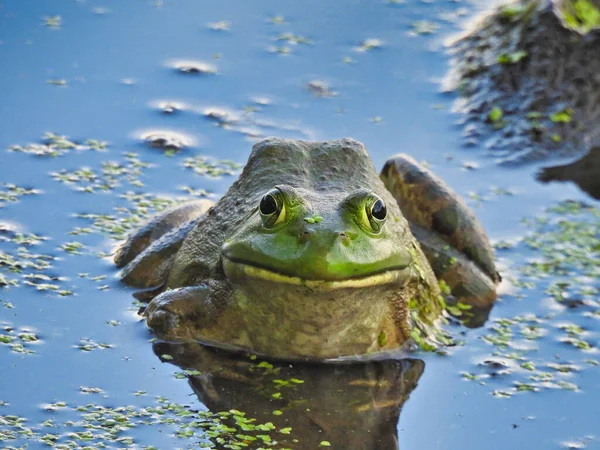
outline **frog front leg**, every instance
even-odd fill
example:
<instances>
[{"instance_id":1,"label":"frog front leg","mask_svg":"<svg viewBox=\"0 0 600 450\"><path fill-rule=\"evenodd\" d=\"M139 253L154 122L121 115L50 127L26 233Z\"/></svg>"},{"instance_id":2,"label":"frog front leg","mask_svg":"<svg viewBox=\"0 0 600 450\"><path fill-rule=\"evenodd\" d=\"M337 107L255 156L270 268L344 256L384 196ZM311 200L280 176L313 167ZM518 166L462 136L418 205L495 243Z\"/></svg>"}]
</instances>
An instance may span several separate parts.
<instances>
[{"instance_id":1,"label":"frog front leg","mask_svg":"<svg viewBox=\"0 0 600 450\"><path fill-rule=\"evenodd\" d=\"M117 267L122 267L121 278L127 284L140 288L155 288L164 284L173 260L183 241L202 215L214 204L207 200L198 200L183 204L155 217L130 236L127 240L118 250L114 259Z\"/></svg>"},{"instance_id":2,"label":"frog front leg","mask_svg":"<svg viewBox=\"0 0 600 450\"><path fill-rule=\"evenodd\" d=\"M205 284L194 286L178 288L165 291L152 300L144 312L148 326L153 329L161 339L175 341L201 339L202 330L215 323L223 309L223 304L214 300L211 294L209 286Z\"/></svg>"},{"instance_id":3,"label":"frog front leg","mask_svg":"<svg viewBox=\"0 0 600 450\"><path fill-rule=\"evenodd\" d=\"M452 293L460 302L481 308L490 308L496 297L496 287L500 280L500 276L495 268L493 252L485 231L471 210L452 189L427 169L406 154L397 154L387 161L380 176L386 187L395 198L402 212L409 222L411 230L420 244L437 278L446 282Z\"/></svg>"}]
</instances>

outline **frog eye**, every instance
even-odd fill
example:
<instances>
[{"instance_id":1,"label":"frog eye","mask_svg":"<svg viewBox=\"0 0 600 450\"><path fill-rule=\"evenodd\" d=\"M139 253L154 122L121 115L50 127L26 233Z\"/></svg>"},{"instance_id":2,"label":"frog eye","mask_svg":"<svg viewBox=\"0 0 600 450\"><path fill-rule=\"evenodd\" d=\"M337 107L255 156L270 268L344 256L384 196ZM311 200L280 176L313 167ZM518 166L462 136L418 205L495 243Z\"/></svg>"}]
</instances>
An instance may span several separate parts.
<instances>
[{"instance_id":1,"label":"frog eye","mask_svg":"<svg viewBox=\"0 0 600 450\"><path fill-rule=\"evenodd\" d=\"M364 218L363 222L373 233L378 233L383 225L387 216L387 208L384 201L378 196L370 193L365 202Z\"/></svg>"},{"instance_id":2,"label":"frog eye","mask_svg":"<svg viewBox=\"0 0 600 450\"><path fill-rule=\"evenodd\" d=\"M385 204L382 199L379 198L372 204L371 209L371 214L374 219L381 221L385 220L387 215L387 209Z\"/></svg>"},{"instance_id":3,"label":"frog eye","mask_svg":"<svg viewBox=\"0 0 600 450\"><path fill-rule=\"evenodd\" d=\"M263 196L259 205L259 210L264 226L268 228L272 228L281 223L285 220L286 214L285 203L283 195L279 189L272 189Z\"/></svg>"}]
</instances>

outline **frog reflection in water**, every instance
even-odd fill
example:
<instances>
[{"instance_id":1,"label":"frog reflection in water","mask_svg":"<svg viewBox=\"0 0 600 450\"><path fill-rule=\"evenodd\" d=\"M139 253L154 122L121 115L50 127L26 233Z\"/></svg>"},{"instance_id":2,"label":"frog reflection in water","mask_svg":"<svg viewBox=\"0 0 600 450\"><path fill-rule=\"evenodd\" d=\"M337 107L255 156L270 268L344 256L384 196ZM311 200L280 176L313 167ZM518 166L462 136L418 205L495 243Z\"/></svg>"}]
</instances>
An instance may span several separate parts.
<instances>
[{"instance_id":1,"label":"frog reflection in water","mask_svg":"<svg viewBox=\"0 0 600 450\"><path fill-rule=\"evenodd\" d=\"M154 219L136 233L119 249L115 259L125 283L145 290L153 298L145 312L148 325L164 340L193 340L223 348L245 350L274 358L320 360L369 354L398 348L413 338L425 342L435 340L435 323L444 306L439 283L442 279L461 302L484 309L492 305L499 276L494 268L493 254L484 231L473 214L443 182L406 155L397 155L388 161L379 177L363 144L352 140L313 142L268 138L256 144L240 177L217 203L207 209L207 201L189 202Z\"/></svg>"},{"instance_id":2,"label":"frog reflection in water","mask_svg":"<svg viewBox=\"0 0 600 450\"><path fill-rule=\"evenodd\" d=\"M348 364L310 364L268 363L218 351L193 343L170 343L160 342L154 344L154 352L165 361L186 370L189 384L203 405L213 412L243 411L248 422L253 425L273 423L275 430L243 429L235 421L220 415L223 425L218 429L227 430L228 434L221 432L214 441L215 448L267 448L312 449L324 448L321 442L329 442L334 449L355 450L398 450L398 426L401 409L416 386L425 366L423 361L415 359L390 360ZM266 445L257 435L269 435L271 445ZM203 428L197 431L197 435L206 438ZM203 422L195 418L192 412L192 421Z\"/></svg>"}]
</instances>

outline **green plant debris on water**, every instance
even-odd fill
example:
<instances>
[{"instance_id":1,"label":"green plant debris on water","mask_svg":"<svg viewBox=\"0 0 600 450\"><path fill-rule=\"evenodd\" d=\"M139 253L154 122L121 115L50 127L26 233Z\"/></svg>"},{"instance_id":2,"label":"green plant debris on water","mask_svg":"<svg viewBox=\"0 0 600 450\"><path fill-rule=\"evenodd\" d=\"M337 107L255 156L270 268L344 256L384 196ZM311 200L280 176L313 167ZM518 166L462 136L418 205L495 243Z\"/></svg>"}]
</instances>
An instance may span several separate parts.
<instances>
[{"instance_id":1,"label":"green plant debris on water","mask_svg":"<svg viewBox=\"0 0 600 450\"><path fill-rule=\"evenodd\" d=\"M19 201L21 197L25 196L36 195L40 194L41 190L20 187L14 184L6 183L2 183L0 186L0 208L6 207L8 203L14 203Z\"/></svg>"},{"instance_id":2,"label":"green plant debris on water","mask_svg":"<svg viewBox=\"0 0 600 450\"><path fill-rule=\"evenodd\" d=\"M24 153L39 156L47 156L54 157L64 155L74 150L79 151L89 150L102 151L106 150L108 146L106 142L94 139L88 139L82 143L75 142L66 136L59 135L51 132L46 132L42 138L41 143L32 143L25 145L14 145L9 147L7 151Z\"/></svg>"},{"instance_id":3,"label":"green plant debris on water","mask_svg":"<svg viewBox=\"0 0 600 450\"><path fill-rule=\"evenodd\" d=\"M57 29L61 27L62 23L62 18L59 14L55 16L49 16L44 18L44 24L46 27L53 28Z\"/></svg>"},{"instance_id":4,"label":"green plant debris on water","mask_svg":"<svg viewBox=\"0 0 600 450\"><path fill-rule=\"evenodd\" d=\"M512 386L502 389L493 389L490 393L499 398L509 398L516 393L535 392L545 389L579 390L578 381L581 372L596 367L589 356L598 353L600 345L600 335L582 325L589 318L600 320L600 303L598 295L600 291L600 210L594 206L572 201L564 201L546 210L544 214L523 222L531 231L520 242L502 251L513 251L521 245L533 251L535 256L521 266L514 284L520 287L520 293L514 297L526 300L535 290L540 291L562 308L551 308L546 315L523 314L512 317L495 318L486 325L486 331L481 338L491 349L488 361L504 361L498 368L493 369L487 364L479 364L470 376L463 376L466 380L477 381L485 387L491 376L501 377ZM549 339L564 344L564 350L552 357L540 351Z\"/></svg>"},{"instance_id":5,"label":"green plant debris on water","mask_svg":"<svg viewBox=\"0 0 600 450\"><path fill-rule=\"evenodd\" d=\"M208 157L200 156L186 158L183 162L184 167L191 169L197 174L206 176L217 177L225 175L231 175L235 174L240 170L242 166L230 160L224 160L214 161Z\"/></svg>"},{"instance_id":6,"label":"green plant debris on water","mask_svg":"<svg viewBox=\"0 0 600 450\"><path fill-rule=\"evenodd\" d=\"M16 329L12 324L4 323L0 323L0 348L5 347L9 348L12 352L27 355L35 353L35 351L30 344L37 344L43 341L33 332L25 328Z\"/></svg>"},{"instance_id":7,"label":"green plant debris on water","mask_svg":"<svg viewBox=\"0 0 600 450\"><path fill-rule=\"evenodd\" d=\"M297 35L293 33L288 32L286 33L282 33L276 37L276 41L284 41L290 44L302 44L306 45L308 44L312 44L311 40L303 36Z\"/></svg>"},{"instance_id":8,"label":"green plant debris on water","mask_svg":"<svg viewBox=\"0 0 600 450\"><path fill-rule=\"evenodd\" d=\"M482 205L483 203L491 201L499 197L514 196L515 194L514 190L497 187L492 187L484 191L478 192L470 192L467 194L470 205L477 207Z\"/></svg>"},{"instance_id":9,"label":"green plant debris on water","mask_svg":"<svg viewBox=\"0 0 600 450\"><path fill-rule=\"evenodd\" d=\"M126 153L123 162L109 161L102 162L102 167L100 171L94 171L93 169L85 167L75 170L68 170L64 169L57 172L52 172L51 175L54 179L73 187L77 191L92 193L99 191L109 191L121 186L124 182L135 187L143 187L144 185L140 178L144 170L153 166L152 164L141 161L136 153Z\"/></svg>"},{"instance_id":10,"label":"green plant debris on water","mask_svg":"<svg viewBox=\"0 0 600 450\"><path fill-rule=\"evenodd\" d=\"M90 387L80 386L79 389L79 391L85 394L103 394L105 393L103 389L96 387Z\"/></svg>"},{"instance_id":11,"label":"green plant debris on water","mask_svg":"<svg viewBox=\"0 0 600 450\"><path fill-rule=\"evenodd\" d=\"M229 31L231 28L231 23L232 22L224 20L226 21L221 21L209 23L208 26L211 29L217 31Z\"/></svg>"},{"instance_id":12,"label":"green plant debris on water","mask_svg":"<svg viewBox=\"0 0 600 450\"><path fill-rule=\"evenodd\" d=\"M126 201L126 206L119 206L114 208L112 213L106 213L100 214L92 212L75 213L74 217L85 221L87 226L76 226L68 233L72 235L83 235L95 233L107 235L116 240L124 239L128 233L140 226L149 216L186 200L185 199L126 190L118 193L118 197ZM129 152L124 154L120 161L104 161L101 165L101 170L96 171L91 168L82 168L75 170L62 170L51 174L54 179L69 186L78 191L87 193L114 192L124 187L128 189L144 187L142 179L146 174L147 170L155 169L157 166L141 160L137 154ZM193 191L196 196L205 196L206 191ZM69 252L69 247L63 249Z\"/></svg>"},{"instance_id":13,"label":"green plant debris on water","mask_svg":"<svg viewBox=\"0 0 600 450\"><path fill-rule=\"evenodd\" d=\"M202 198L210 196L210 192L204 189L201 189L193 188L189 186L182 186L181 189L183 191L188 195L194 197L200 197Z\"/></svg>"},{"instance_id":14,"label":"green plant debris on water","mask_svg":"<svg viewBox=\"0 0 600 450\"><path fill-rule=\"evenodd\" d=\"M78 344L74 347L85 352L88 352L96 350L101 350L110 349L115 346L107 343L97 342L89 338L82 338Z\"/></svg>"},{"instance_id":15,"label":"green plant debris on water","mask_svg":"<svg viewBox=\"0 0 600 450\"><path fill-rule=\"evenodd\" d=\"M122 240L126 238L129 233L136 229L145 222L148 218L154 214L185 201L183 198L176 198L151 194L139 193L129 191L118 196L127 201L129 205L125 207L115 207L112 214L99 214L90 212L86 213L76 213L74 216L87 222L89 226L83 229L96 233L107 235L116 240ZM70 233L75 234L79 233L80 227L77 227Z\"/></svg>"},{"instance_id":16,"label":"green plant debris on water","mask_svg":"<svg viewBox=\"0 0 600 450\"><path fill-rule=\"evenodd\" d=\"M47 84L57 86L65 86L67 85L67 81L64 79L58 79L54 78L56 79L49 79L47 80Z\"/></svg>"},{"instance_id":17,"label":"green plant debris on water","mask_svg":"<svg viewBox=\"0 0 600 450\"><path fill-rule=\"evenodd\" d=\"M597 263L600 254L599 235L600 210L592 206L576 202L566 201L548 209L546 215L532 219L523 220L526 225L534 228L535 232L524 239L525 244L540 253L541 258L526 265L523 269L524 273L533 277L546 275L573 276L573 272L579 271L583 275L597 278L600 274L600 267ZM565 283L569 280L562 279L553 281ZM589 283L583 285L593 289Z\"/></svg>"},{"instance_id":18,"label":"green plant debris on water","mask_svg":"<svg viewBox=\"0 0 600 450\"><path fill-rule=\"evenodd\" d=\"M360 52L367 52L372 50L381 48L383 46L383 42L381 39L375 38L368 38L363 41L356 47L354 49L355 51Z\"/></svg>"},{"instance_id":19,"label":"green plant debris on water","mask_svg":"<svg viewBox=\"0 0 600 450\"><path fill-rule=\"evenodd\" d=\"M271 422L262 423L235 409L218 412L201 411L191 406L174 403L163 397L156 397L151 405L143 407L125 406L104 406L96 403L72 404L65 402L57 402L41 407L52 414L48 419L40 423L30 424L27 418L15 415L0 415L0 441L6 445L21 445L26 446L41 443L56 449L120 448L133 446L137 448L152 449L156 447L139 445L137 437L153 430L171 435L181 441L181 445L193 445L197 448L211 448L242 449L250 446L283 450L288 449L291 442L297 443L301 440L293 438L293 427L278 428ZM94 394L104 394L103 389L80 387L81 393ZM4 402L0 406L7 407Z\"/></svg>"},{"instance_id":20,"label":"green plant debris on water","mask_svg":"<svg viewBox=\"0 0 600 450\"><path fill-rule=\"evenodd\" d=\"M68 253L76 255L81 254L81 250L85 248L85 245L79 242L73 241L72 241L61 245L59 248L64 251Z\"/></svg>"},{"instance_id":21,"label":"green plant debris on water","mask_svg":"<svg viewBox=\"0 0 600 450\"><path fill-rule=\"evenodd\" d=\"M278 15L270 18L269 21L273 24L277 25L281 25L286 23L285 17L281 16L282 15Z\"/></svg>"},{"instance_id":22,"label":"green plant debris on water","mask_svg":"<svg viewBox=\"0 0 600 450\"><path fill-rule=\"evenodd\" d=\"M439 28L438 24L434 22L423 20L413 22L412 26L412 30L413 34L422 35L428 35L433 34L437 32Z\"/></svg>"},{"instance_id":23,"label":"green plant debris on water","mask_svg":"<svg viewBox=\"0 0 600 450\"><path fill-rule=\"evenodd\" d=\"M48 238L32 234L15 232L10 230L4 230L0 229L0 241L6 244L6 250L0 250L0 291L24 285L35 287L39 291L47 291L63 296L74 295L73 291L65 286L67 279L51 274L56 258L49 254L34 252L33 247L48 239Z\"/></svg>"}]
</instances>

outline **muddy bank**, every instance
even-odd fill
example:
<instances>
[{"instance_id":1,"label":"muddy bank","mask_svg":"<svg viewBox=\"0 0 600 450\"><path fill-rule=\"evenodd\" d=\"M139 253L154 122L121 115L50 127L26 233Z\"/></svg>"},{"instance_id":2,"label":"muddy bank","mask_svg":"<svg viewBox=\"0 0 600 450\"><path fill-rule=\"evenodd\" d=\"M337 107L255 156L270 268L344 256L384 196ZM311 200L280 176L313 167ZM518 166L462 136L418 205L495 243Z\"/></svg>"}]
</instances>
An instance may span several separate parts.
<instances>
[{"instance_id":1,"label":"muddy bank","mask_svg":"<svg viewBox=\"0 0 600 450\"><path fill-rule=\"evenodd\" d=\"M580 156L597 143L600 135L600 35L593 21L600 21L600 9L591 2L581 0L567 3L538 0L512 3L498 8L479 20L471 30L453 43L452 50L454 58L450 84L461 94L456 108L464 114L464 137L467 145L484 145L488 152L501 163L522 163L562 156Z\"/></svg>"}]
</instances>

